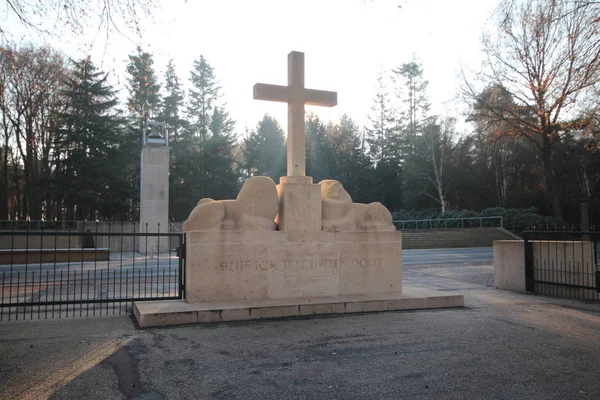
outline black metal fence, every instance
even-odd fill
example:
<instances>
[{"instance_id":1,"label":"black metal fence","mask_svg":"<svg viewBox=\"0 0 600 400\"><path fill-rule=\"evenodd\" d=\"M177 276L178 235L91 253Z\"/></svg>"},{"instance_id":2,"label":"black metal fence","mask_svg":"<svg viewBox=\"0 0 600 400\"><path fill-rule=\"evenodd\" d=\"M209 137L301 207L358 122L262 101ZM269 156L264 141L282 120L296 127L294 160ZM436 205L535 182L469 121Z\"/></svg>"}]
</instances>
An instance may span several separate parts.
<instances>
[{"instance_id":1,"label":"black metal fence","mask_svg":"<svg viewBox=\"0 0 600 400\"><path fill-rule=\"evenodd\" d=\"M600 300L600 232L553 231L549 232L528 231L524 233L525 255L526 290L537 294L586 300Z\"/></svg>"},{"instance_id":2,"label":"black metal fence","mask_svg":"<svg viewBox=\"0 0 600 400\"><path fill-rule=\"evenodd\" d=\"M0 231L0 321L20 319L51 318L65 318L102 315L117 315L131 312L132 301L179 299L184 297L184 233L98 232L88 228L84 231L63 230L43 231Z\"/></svg>"}]
</instances>

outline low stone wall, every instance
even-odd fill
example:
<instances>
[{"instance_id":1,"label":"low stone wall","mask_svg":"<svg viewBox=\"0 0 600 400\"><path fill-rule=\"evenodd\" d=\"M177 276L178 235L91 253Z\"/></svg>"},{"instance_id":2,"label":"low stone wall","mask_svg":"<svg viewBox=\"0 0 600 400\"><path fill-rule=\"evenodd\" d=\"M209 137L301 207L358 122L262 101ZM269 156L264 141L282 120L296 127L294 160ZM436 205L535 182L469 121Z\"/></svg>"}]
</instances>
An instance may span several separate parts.
<instances>
[{"instance_id":1,"label":"low stone wall","mask_svg":"<svg viewBox=\"0 0 600 400\"><path fill-rule=\"evenodd\" d=\"M494 274L495 288L522 292L526 292L525 279L525 268L524 241L520 240L502 240L493 242Z\"/></svg>"}]
</instances>

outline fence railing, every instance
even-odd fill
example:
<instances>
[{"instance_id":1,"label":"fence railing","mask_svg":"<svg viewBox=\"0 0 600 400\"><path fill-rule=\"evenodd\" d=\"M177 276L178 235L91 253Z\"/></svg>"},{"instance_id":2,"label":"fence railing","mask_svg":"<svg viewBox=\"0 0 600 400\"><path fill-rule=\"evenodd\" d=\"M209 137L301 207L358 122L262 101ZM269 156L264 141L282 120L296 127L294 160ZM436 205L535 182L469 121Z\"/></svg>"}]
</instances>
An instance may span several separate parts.
<instances>
[{"instance_id":1,"label":"fence railing","mask_svg":"<svg viewBox=\"0 0 600 400\"><path fill-rule=\"evenodd\" d=\"M126 232L134 232L145 233L147 226L141 226L138 222L112 221L96 221L74 220L0 220L0 231L20 231L61 230L65 231L72 230L81 230L88 229L97 230L101 232L106 232L123 230ZM159 231L181 232L182 222L170 222L166 230L164 226Z\"/></svg>"},{"instance_id":2,"label":"fence railing","mask_svg":"<svg viewBox=\"0 0 600 400\"><path fill-rule=\"evenodd\" d=\"M94 231L26 231L0 232L0 243L11 244L0 249L0 320L69 317L103 315L116 315L130 312L132 301L182 299L184 294L184 233L95 232Z\"/></svg>"},{"instance_id":3,"label":"fence railing","mask_svg":"<svg viewBox=\"0 0 600 400\"><path fill-rule=\"evenodd\" d=\"M393 222L397 229L401 230L408 229L445 229L468 228L501 227L503 227L503 216L491 216L489 217L450 218L436 219L406 220L394 220Z\"/></svg>"},{"instance_id":4,"label":"fence railing","mask_svg":"<svg viewBox=\"0 0 600 400\"><path fill-rule=\"evenodd\" d=\"M525 274L526 290L533 293L557 297L562 297L589 300L600 300L600 232L554 231L545 232L537 231L528 231L523 234L525 249Z\"/></svg>"}]
</instances>

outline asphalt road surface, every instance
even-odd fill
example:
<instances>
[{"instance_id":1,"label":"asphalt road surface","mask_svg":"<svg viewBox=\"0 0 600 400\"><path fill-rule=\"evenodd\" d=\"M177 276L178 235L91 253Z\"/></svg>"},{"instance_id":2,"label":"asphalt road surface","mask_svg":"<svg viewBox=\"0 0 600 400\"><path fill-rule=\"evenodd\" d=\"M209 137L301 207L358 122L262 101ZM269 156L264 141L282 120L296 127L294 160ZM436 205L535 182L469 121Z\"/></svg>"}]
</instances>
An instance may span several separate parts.
<instances>
[{"instance_id":1,"label":"asphalt road surface","mask_svg":"<svg viewBox=\"0 0 600 400\"><path fill-rule=\"evenodd\" d=\"M307 399L417 399L472 400L487 399L594 400L600 398L600 304L517 294L443 276L444 271L465 267L411 268L414 272L427 272L429 280L418 279L421 287L465 294L465 308L409 312L392 312L218 324L139 330L127 316L0 323L0 399L14 400L36 398L65 399L258 399L262 400ZM470 272L463 270L464 276L492 269L488 266L473 266Z\"/></svg>"}]
</instances>

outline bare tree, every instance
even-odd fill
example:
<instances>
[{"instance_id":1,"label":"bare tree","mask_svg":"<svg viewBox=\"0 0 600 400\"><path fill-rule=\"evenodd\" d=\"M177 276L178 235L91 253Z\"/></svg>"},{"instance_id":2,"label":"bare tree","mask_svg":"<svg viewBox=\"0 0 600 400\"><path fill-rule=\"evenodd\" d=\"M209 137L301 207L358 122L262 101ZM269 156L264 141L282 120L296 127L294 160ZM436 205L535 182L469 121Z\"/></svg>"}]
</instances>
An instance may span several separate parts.
<instances>
[{"instance_id":1,"label":"bare tree","mask_svg":"<svg viewBox=\"0 0 600 400\"><path fill-rule=\"evenodd\" d=\"M427 196L434 200L440 205L442 214L448 210L448 193L452 177L451 168L454 147L456 140L455 119L446 117L438 123L431 119L428 124L424 126L422 133L417 139L416 146L414 154L410 155L407 164L407 172L420 188L419 194Z\"/></svg>"},{"instance_id":2,"label":"bare tree","mask_svg":"<svg viewBox=\"0 0 600 400\"><path fill-rule=\"evenodd\" d=\"M465 93L482 108L485 109L490 121L500 121L508 126L507 134L525 138L535 144L543 164L545 185L554 216L561 217L561 211L553 158L553 149L561 135L576 130L587 129L598 107L597 85L600 75L600 30L597 23L600 13L600 4L594 1L552 0L504 0L496 11L495 31L484 35L483 44L487 59L485 71L480 74L478 80L487 86L498 86L509 92L516 104L506 107L491 102L465 77Z\"/></svg>"},{"instance_id":3,"label":"bare tree","mask_svg":"<svg viewBox=\"0 0 600 400\"><path fill-rule=\"evenodd\" d=\"M22 0L5 0L0 2L0 11L7 15L12 15L17 18L20 23L34 32L45 34L51 34L63 28L68 28L76 35L81 34L86 26L97 26L98 32L104 32L106 36L114 32L124 34L125 28L132 29L139 37L140 33L140 18L150 16L158 5L157 0ZM0 25L0 32L5 34L4 29Z\"/></svg>"},{"instance_id":4,"label":"bare tree","mask_svg":"<svg viewBox=\"0 0 600 400\"><path fill-rule=\"evenodd\" d=\"M19 175L23 174L24 193L16 195L21 203L20 218L29 216L33 219L40 219L42 211L43 193L39 185L44 181L44 173L48 173L52 139L49 132L49 115L52 107L55 107L59 99L58 94L65 72L63 57L56 52L47 48L24 47L20 49L0 47L0 74L1 78L0 117L2 122L5 156L11 155L16 190L20 190ZM8 160L4 159L4 166L8 168ZM7 195L6 188L3 188L3 195ZM7 204L6 197L2 204ZM8 179L3 176L4 183ZM7 168L3 173L8 174Z\"/></svg>"}]
</instances>

